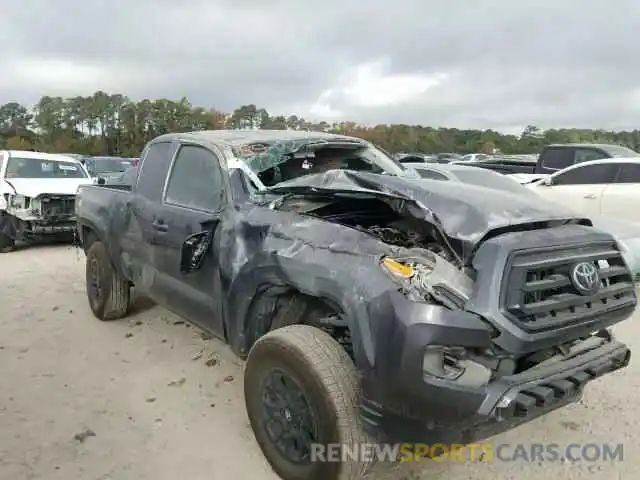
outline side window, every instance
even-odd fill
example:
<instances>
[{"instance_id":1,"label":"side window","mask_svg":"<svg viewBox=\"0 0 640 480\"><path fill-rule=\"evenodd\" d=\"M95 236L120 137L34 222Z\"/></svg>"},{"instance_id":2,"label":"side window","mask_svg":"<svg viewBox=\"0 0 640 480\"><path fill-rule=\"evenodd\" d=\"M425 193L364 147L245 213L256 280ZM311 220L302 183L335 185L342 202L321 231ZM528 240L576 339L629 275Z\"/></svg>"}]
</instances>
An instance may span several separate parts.
<instances>
[{"instance_id":1,"label":"side window","mask_svg":"<svg viewBox=\"0 0 640 480\"><path fill-rule=\"evenodd\" d=\"M167 203L189 208L207 211L215 211L219 209L221 203L223 190L223 174L217 157L211 152L203 147L192 145L183 145L179 149L172 168L167 186L165 199Z\"/></svg>"},{"instance_id":2,"label":"side window","mask_svg":"<svg viewBox=\"0 0 640 480\"><path fill-rule=\"evenodd\" d=\"M174 147L170 142L157 142L150 145L146 150L146 154L141 157L140 164L141 169L138 177L138 181L136 189L137 193L148 199L159 203L162 199L162 192L171 161Z\"/></svg>"},{"instance_id":3,"label":"side window","mask_svg":"<svg viewBox=\"0 0 640 480\"><path fill-rule=\"evenodd\" d=\"M575 150L575 163L579 163L588 161L602 159L607 157L603 152L597 150L589 149L583 149L579 148Z\"/></svg>"},{"instance_id":4,"label":"side window","mask_svg":"<svg viewBox=\"0 0 640 480\"><path fill-rule=\"evenodd\" d=\"M640 164L627 163L629 164L620 164L620 169L616 183L640 183Z\"/></svg>"},{"instance_id":5,"label":"side window","mask_svg":"<svg viewBox=\"0 0 640 480\"><path fill-rule=\"evenodd\" d=\"M416 169L418 172L421 178L424 178L436 180L448 180L448 178L444 175L438 172L432 170L424 169Z\"/></svg>"},{"instance_id":6,"label":"side window","mask_svg":"<svg viewBox=\"0 0 640 480\"><path fill-rule=\"evenodd\" d=\"M577 167L554 177L553 182L554 185L569 185L592 184L600 184L613 183L616 177L618 165L611 163L592 165L582 167Z\"/></svg>"},{"instance_id":7,"label":"side window","mask_svg":"<svg viewBox=\"0 0 640 480\"><path fill-rule=\"evenodd\" d=\"M543 152L543 160L542 167L552 170L561 170L574 164L574 151L569 148L549 148Z\"/></svg>"}]
</instances>

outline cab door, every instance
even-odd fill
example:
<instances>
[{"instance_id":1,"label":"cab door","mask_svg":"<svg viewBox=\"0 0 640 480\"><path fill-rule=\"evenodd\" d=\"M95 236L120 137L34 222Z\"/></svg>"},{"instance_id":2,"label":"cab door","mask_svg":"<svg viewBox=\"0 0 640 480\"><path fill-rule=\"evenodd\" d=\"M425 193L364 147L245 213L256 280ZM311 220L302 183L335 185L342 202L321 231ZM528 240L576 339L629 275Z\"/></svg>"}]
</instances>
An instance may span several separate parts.
<instances>
[{"instance_id":1,"label":"cab door","mask_svg":"<svg viewBox=\"0 0 640 480\"><path fill-rule=\"evenodd\" d=\"M222 168L219 156L210 149L200 145L181 142L172 163L164 190L160 209L154 221L155 234L154 251L155 264L158 271L158 285L156 294L161 297L161 303L171 310L222 338L224 337L222 291L219 267L218 231L225 211L229 204L226 171Z\"/></svg>"},{"instance_id":2,"label":"cab door","mask_svg":"<svg viewBox=\"0 0 640 480\"><path fill-rule=\"evenodd\" d=\"M617 163L606 161L598 164L578 164L551 176L547 182L541 182L534 187L539 194L550 201L573 210L584 216L593 216L601 214L603 197L608 185L614 182L617 172Z\"/></svg>"},{"instance_id":3,"label":"cab door","mask_svg":"<svg viewBox=\"0 0 640 480\"><path fill-rule=\"evenodd\" d=\"M121 237L120 260L121 264L135 285L137 292L150 297L161 304L158 289L158 270L154 255L157 238L156 219L161 208L162 194L168 172L177 146L174 142L166 141L156 141L148 145L142 155L137 179L125 213L125 225L124 232Z\"/></svg>"},{"instance_id":4,"label":"cab door","mask_svg":"<svg viewBox=\"0 0 640 480\"><path fill-rule=\"evenodd\" d=\"M614 183L610 184L604 192L602 203L602 214L620 220L640 223L640 163L620 163L619 168L618 175Z\"/></svg>"}]
</instances>

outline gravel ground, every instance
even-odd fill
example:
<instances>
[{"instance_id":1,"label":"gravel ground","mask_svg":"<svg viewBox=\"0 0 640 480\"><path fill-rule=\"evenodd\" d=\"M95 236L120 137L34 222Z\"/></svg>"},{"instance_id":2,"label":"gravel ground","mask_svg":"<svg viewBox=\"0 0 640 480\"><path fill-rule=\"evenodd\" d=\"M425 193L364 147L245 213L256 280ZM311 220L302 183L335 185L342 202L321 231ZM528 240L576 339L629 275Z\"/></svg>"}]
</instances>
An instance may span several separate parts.
<instances>
[{"instance_id":1,"label":"gravel ground","mask_svg":"<svg viewBox=\"0 0 640 480\"><path fill-rule=\"evenodd\" d=\"M276 479L254 441L244 409L242 386L242 365L226 347L162 309L138 301L135 314L122 321L101 323L92 317L86 301L84 285L84 255L68 246L26 248L0 257L0 479L161 480L250 478L254 480ZM592 383L581 402L494 439L494 443L524 444L539 443L624 443L624 462L537 463L523 461L483 463L422 463L419 467L375 474L375 478L448 479L526 479L551 478L611 480L640 478L640 459L637 453L640 438L639 417L633 407L640 395L637 356L629 368ZM640 330L635 321L630 321L618 327L617 334L633 346Z\"/></svg>"}]
</instances>

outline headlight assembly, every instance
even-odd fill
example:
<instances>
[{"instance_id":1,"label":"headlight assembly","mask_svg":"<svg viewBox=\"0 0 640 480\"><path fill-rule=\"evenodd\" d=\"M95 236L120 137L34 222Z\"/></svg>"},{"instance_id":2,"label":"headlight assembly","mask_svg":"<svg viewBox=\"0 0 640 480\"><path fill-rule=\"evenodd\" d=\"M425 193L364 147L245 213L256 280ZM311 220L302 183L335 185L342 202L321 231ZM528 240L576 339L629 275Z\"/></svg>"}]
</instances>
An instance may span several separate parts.
<instances>
[{"instance_id":1,"label":"headlight assembly","mask_svg":"<svg viewBox=\"0 0 640 480\"><path fill-rule=\"evenodd\" d=\"M28 202L27 198L23 195L17 194L10 197L10 204L12 207L22 209L27 207Z\"/></svg>"},{"instance_id":2,"label":"headlight assembly","mask_svg":"<svg viewBox=\"0 0 640 480\"><path fill-rule=\"evenodd\" d=\"M414 255L401 258L384 257L381 263L381 267L386 274L401 287L404 294L413 301L425 301L429 297L450 308L459 309L463 307L470 295L473 287L473 280L455 266L429 251L419 251Z\"/></svg>"},{"instance_id":3,"label":"headlight assembly","mask_svg":"<svg viewBox=\"0 0 640 480\"><path fill-rule=\"evenodd\" d=\"M32 215L40 215L41 213L41 200L37 198L33 198L30 204L31 214Z\"/></svg>"},{"instance_id":4,"label":"headlight assembly","mask_svg":"<svg viewBox=\"0 0 640 480\"><path fill-rule=\"evenodd\" d=\"M433 303L455 309L462 309L471 292L473 281L453 265L437 256L427 252L423 255L418 253L410 257L398 258L384 257L381 262L381 267L392 280L400 286L404 294L412 301ZM425 379L451 382L462 388L478 388L487 384L491 379L492 371L480 362L465 347L438 345L430 345L425 348L422 363L422 372Z\"/></svg>"},{"instance_id":5,"label":"headlight assembly","mask_svg":"<svg viewBox=\"0 0 640 480\"><path fill-rule=\"evenodd\" d=\"M429 275L433 270L434 264L429 264L427 259L415 259L411 258L401 259L394 259L387 257L381 261L381 267L390 278L399 284L405 294L414 301L423 301L430 292L430 286L428 280Z\"/></svg>"}]
</instances>

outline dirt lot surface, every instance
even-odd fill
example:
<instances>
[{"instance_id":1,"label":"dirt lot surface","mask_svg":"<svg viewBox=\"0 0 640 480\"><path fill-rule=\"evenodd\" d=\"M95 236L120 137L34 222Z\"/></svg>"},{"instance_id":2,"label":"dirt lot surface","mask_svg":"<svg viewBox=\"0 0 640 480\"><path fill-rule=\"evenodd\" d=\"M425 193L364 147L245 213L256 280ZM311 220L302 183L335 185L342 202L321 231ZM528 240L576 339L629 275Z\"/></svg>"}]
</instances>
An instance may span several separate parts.
<instances>
[{"instance_id":1,"label":"dirt lot surface","mask_svg":"<svg viewBox=\"0 0 640 480\"><path fill-rule=\"evenodd\" d=\"M0 479L95 480L276 479L254 441L244 409L242 386L242 365L227 348L161 308L139 304L136 313L126 320L102 323L93 318L87 306L84 284L84 255L67 246L33 247L0 256ZM637 355L630 368L591 384L582 402L493 439L495 443L524 444L527 448L533 443L624 443L624 462L543 463L522 461L483 463L424 463L421 467L376 473L375 478L492 479L640 479L640 416L637 407L640 396ZM630 320L616 331L632 345L640 342L640 326Z\"/></svg>"}]
</instances>

